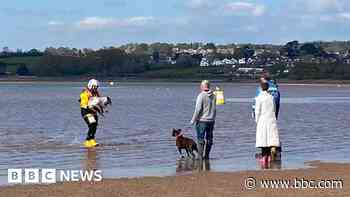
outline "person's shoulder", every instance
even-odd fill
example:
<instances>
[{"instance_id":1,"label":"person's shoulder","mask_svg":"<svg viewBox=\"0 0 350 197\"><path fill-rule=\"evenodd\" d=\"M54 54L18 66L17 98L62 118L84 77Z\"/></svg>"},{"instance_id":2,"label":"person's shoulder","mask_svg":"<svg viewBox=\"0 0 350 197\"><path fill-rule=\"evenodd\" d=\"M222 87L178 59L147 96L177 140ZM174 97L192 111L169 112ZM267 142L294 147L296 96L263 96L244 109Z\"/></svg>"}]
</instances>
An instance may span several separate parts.
<instances>
[{"instance_id":1,"label":"person's shoulder","mask_svg":"<svg viewBox=\"0 0 350 197\"><path fill-rule=\"evenodd\" d=\"M206 93L202 91L202 93L201 91L198 95L198 97L203 97Z\"/></svg>"},{"instance_id":2,"label":"person's shoulder","mask_svg":"<svg viewBox=\"0 0 350 197\"><path fill-rule=\"evenodd\" d=\"M264 98L264 94L262 92L255 97L256 100L260 100Z\"/></svg>"},{"instance_id":3,"label":"person's shoulder","mask_svg":"<svg viewBox=\"0 0 350 197\"><path fill-rule=\"evenodd\" d=\"M85 96L90 97L91 95L90 91L87 90L87 89L83 89L85 90L82 90L80 94L81 96Z\"/></svg>"},{"instance_id":4,"label":"person's shoulder","mask_svg":"<svg viewBox=\"0 0 350 197\"><path fill-rule=\"evenodd\" d=\"M258 99L262 100L272 97L268 92L264 91L263 91L255 98Z\"/></svg>"},{"instance_id":5,"label":"person's shoulder","mask_svg":"<svg viewBox=\"0 0 350 197\"><path fill-rule=\"evenodd\" d=\"M82 89L81 93L88 94L90 92L86 89Z\"/></svg>"}]
</instances>

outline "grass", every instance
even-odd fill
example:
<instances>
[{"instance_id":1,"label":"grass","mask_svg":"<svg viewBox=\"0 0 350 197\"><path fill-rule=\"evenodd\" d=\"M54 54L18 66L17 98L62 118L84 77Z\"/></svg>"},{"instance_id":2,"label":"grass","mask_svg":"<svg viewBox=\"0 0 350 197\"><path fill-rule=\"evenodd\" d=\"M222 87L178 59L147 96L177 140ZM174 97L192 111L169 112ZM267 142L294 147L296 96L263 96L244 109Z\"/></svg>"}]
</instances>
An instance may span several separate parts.
<instances>
[{"instance_id":1,"label":"grass","mask_svg":"<svg viewBox=\"0 0 350 197\"><path fill-rule=\"evenodd\" d=\"M18 69L19 65L24 64L26 65L29 70L31 70L31 68L39 62L40 58L41 57L11 57L7 58L0 58L0 62L7 64L7 72L14 73L16 73L17 69Z\"/></svg>"},{"instance_id":2,"label":"grass","mask_svg":"<svg viewBox=\"0 0 350 197\"><path fill-rule=\"evenodd\" d=\"M40 57L12 57L8 58L0 58L0 62L3 62L10 65L16 65L21 64L32 65L38 63L38 62L40 59Z\"/></svg>"}]
</instances>

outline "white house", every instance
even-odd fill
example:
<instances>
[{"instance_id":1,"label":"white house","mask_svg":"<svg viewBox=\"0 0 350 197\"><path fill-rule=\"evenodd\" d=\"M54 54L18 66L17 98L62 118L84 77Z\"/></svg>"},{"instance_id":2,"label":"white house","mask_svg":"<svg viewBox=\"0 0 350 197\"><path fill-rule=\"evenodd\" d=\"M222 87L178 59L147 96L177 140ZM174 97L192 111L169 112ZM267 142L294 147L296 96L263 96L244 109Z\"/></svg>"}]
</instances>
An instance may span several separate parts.
<instances>
[{"instance_id":1,"label":"white house","mask_svg":"<svg viewBox=\"0 0 350 197\"><path fill-rule=\"evenodd\" d=\"M262 68L256 68L253 70L257 73L261 73L265 70Z\"/></svg>"},{"instance_id":2,"label":"white house","mask_svg":"<svg viewBox=\"0 0 350 197\"><path fill-rule=\"evenodd\" d=\"M250 57L247 61L248 64L250 64L254 63L254 60L251 58Z\"/></svg>"},{"instance_id":3,"label":"white house","mask_svg":"<svg viewBox=\"0 0 350 197\"><path fill-rule=\"evenodd\" d=\"M220 60L219 59L215 59L212 64L214 66L221 66L225 64Z\"/></svg>"},{"instance_id":4,"label":"white house","mask_svg":"<svg viewBox=\"0 0 350 197\"><path fill-rule=\"evenodd\" d=\"M226 59L222 60L222 63L226 65L231 65L235 64L235 62L229 59L225 58Z\"/></svg>"},{"instance_id":5,"label":"white house","mask_svg":"<svg viewBox=\"0 0 350 197\"><path fill-rule=\"evenodd\" d=\"M250 72L254 70L254 68L249 68L241 67L243 68L238 68L238 70L236 71L246 73Z\"/></svg>"},{"instance_id":6,"label":"white house","mask_svg":"<svg viewBox=\"0 0 350 197\"><path fill-rule=\"evenodd\" d=\"M262 68L251 68L241 67L243 68L238 68L238 70L236 71L243 73L247 73L251 72L260 73L264 71L264 69Z\"/></svg>"},{"instance_id":7,"label":"white house","mask_svg":"<svg viewBox=\"0 0 350 197\"><path fill-rule=\"evenodd\" d=\"M201 68L202 67L206 67L210 66L210 64L207 58L202 58L201 62L200 63Z\"/></svg>"},{"instance_id":8,"label":"white house","mask_svg":"<svg viewBox=\"0 0 350 197\"><path fill-rule=\"evenodd\" d=\"M232 64L238 64L238 60L237 60L234 58L231 59Z\"/></svg>"},{"instance_id":9,"label":"white house","mask_svg":"<svg viewBox=\"0 0 350 197\"><path fill-rule=\"evenodd\" d=\"M241 58L240 60L239 58L239 64L246 64L245 58Z\"/></svg>"}]
</instances>

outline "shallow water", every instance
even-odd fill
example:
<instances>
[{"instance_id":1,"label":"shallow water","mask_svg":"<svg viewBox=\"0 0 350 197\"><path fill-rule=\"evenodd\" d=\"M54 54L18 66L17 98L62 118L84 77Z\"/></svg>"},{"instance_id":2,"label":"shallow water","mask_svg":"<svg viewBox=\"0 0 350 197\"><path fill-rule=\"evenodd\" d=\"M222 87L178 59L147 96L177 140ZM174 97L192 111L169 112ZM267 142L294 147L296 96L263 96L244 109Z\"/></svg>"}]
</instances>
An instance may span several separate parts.
<instances>
[{"instance_id":1,"label":"shallow water","mask_svg":"<svg viewBox=\"0 0 350 197\"><path fill-rule=\"evenodd\" d=\"M179 158L171 132L172 127L185 129L185 135L194 138L195 131L189 125L194 106L195 98L198 93L198 84L188 83L119 83L113 87L101 87L101 93L113 97L113 105L105 118L101 118L97 134L97 140L102 146L89 151L81 147L86 133L86 126L81 118L78 99L83 83L66 83L12 84L0 84L0 103L2 104L0 116L0 184L7 183L7 168L45 168L68 169L101 169L105 178L183 174L198 165ZM350 86L339 87L335 85L313 86L301 86L281 85L282 101L279 122L280 134L283 145L282 168L293 168L303 166L305 161L316 160L346 162L350 161L348 154L350 150ZM214 144L210 166L211 171L226 171L259 169L255 159L255 124L251 116L251 103L257 86L253 84L215 84L224 86L227 104L218 107L216 127L214 133Z\"/></svg>"}]
</instances>

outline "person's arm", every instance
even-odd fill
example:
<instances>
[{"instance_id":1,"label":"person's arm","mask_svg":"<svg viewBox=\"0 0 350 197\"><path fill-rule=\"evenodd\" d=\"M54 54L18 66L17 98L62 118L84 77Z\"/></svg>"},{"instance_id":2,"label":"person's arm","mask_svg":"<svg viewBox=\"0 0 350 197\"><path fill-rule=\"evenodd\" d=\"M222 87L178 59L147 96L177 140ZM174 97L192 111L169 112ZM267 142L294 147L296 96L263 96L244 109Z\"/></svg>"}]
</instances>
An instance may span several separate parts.
<instances>
[{"instance_id":1,"label":"person's arm","mask_svg":"<svg viewBox=\"0 0 350 197\"><path fill-rule=\"evenodd\" d=\"M256 92L255 96L253 100L252 109L252 118L255 119L255 113L256 99L259 95L261 91L261 89L259 86L256 90Z\"/></svg>"},{"instance_id":2,"label":"person's arm","mask_svg":"<svg viewBox=\"0 0 350 197\"><path fill-rule=\"evenodd\" d=\"M273 106L273 113L276 113L277 101L278 100L274 100L276 99L272 96Z\"/></svg>"},{"instance_id":3,"label":"person's arm","mask_svg":"<svg viewBox=\"0 0 350 197\"><path fill-rule=\"evenodd\" d=\"M199 116L202 111L202 106L203 100L201 94L199 95L198 96L196 100L196 104L194 113L192 118L191 123L192 124L196 123L199 119Z\"/></svg>"},{"instance_id":4,"label":"person's arm","mask_svg":"<svg viewBox=\"0 0 350 197\"><path fill-rule=\"evenodd\" d=\"M255 112L255 120L257 123L259 119L261 114L261 107L262 103L261 103L260 99L256 99Z\"/></svg>"}]
</instances>

